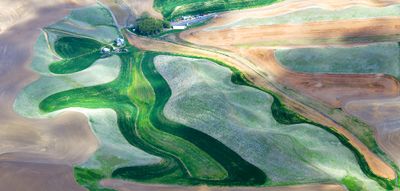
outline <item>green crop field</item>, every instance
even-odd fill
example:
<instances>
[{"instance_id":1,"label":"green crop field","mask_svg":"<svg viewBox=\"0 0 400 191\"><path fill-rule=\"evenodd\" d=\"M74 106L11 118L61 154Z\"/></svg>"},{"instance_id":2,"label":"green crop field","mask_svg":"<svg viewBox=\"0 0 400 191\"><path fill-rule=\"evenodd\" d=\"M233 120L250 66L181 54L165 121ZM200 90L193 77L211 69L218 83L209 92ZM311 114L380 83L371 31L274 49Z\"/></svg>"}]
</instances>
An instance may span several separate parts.
<instances>
[{"instance_id":1,"label":"green crop field","mask_svg":"<svg viewBox=\"0 0 400 191\"><path fill-rule=\"evenodd\" d=\"M154 0L154 7L159 10L166 18L174 18L180 16L194 14L200 14L225 11L239 9L255 7L260 6L267 5L280 1L278 0Z\"/></svg>"},{"instance_id":2,"label":"green crop field","mask_svg":"<svg viewBox=\"0 0 400 191\"><path fill-rule=\"evenodd\" d=\"M277 50L276 53L277 59L287 68L295 71L315 73L369 73L373 74L378 73L382 73L391 75L400 79L400 51L399 44L390 42L391 43L379 43L350 47L340 47L318 48L305 48L295 49Z\"/></svg>"},{"instance_id":3,"label":"green crop field","mask_svg":"<svg viewBox=\"0 0 400 191\"><path fill-rule=\"evenodd\" d=\"M362 155L345 138L329 128L312 122L286 108L277 96L266 90L259 89L248 82L238 70L226 67L223 63L203 58L192 58L157 52L147 52L127 44L125 52L114 53L106 57L101 56L100 49L122 35L116 28L110 13L100 5L74 11L61 22L55 24L43 31L35 46L35 54L31 68L42 76L24 89L15 100L14 109L23 116L33 118L51 118L64 111L77 111L86 115L92 130L99 142L99 148L88 160L75 166L74 173L77 182L90 190L113 190L100 185L101 179L114 178L145 183L185 185L238 186L271 186L310 183L342 183L352 190L379 190L392 189L395 183L373 174ZM98 35L99 29L105 26L115 32ZM66 23L75 22L73 29L63 29ZM90 14L82 15L85 10Z\"/></svg>"}]
</instances>

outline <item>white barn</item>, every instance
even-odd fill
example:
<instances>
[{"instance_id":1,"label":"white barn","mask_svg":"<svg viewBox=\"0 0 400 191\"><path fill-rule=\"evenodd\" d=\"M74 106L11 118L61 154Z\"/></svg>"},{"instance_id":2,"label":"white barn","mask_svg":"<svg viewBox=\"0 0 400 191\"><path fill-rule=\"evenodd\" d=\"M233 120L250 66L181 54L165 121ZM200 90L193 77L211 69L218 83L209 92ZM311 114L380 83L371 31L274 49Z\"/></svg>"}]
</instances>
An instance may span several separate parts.
<instances>
[{"instance_id":1,"label":"white barn","mask_svg":"<svg viewBox=\"0 0 400 191\"><path fill-rule=\"evenodd\" d=\"M172 26L172 29L175 30L182 30L186 29L186 26Z\"/></svg>"}]
</instances>

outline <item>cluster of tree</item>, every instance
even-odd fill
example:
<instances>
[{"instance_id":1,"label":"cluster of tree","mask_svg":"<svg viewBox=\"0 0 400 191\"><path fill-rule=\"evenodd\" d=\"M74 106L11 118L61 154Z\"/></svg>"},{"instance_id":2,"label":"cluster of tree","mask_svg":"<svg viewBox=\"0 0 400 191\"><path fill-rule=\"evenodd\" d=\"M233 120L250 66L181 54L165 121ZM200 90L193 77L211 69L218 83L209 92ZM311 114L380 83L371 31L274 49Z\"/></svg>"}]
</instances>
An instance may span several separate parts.
<instances>
[{"instance_id":1,"label":"cluster of tree","mask_svg":"<svg viewBox=\"0 0 400 191\"><path fill-rule=\"evenodd\" d=\"M165 28L171 28L170 22L161 20L148 16L150 15L143 15L142 17L138 19L136 24L135 31L137 33L141 35L146 35L146 36L150 35L154 35L159 33Z\"/></svg>"}]
</instances>

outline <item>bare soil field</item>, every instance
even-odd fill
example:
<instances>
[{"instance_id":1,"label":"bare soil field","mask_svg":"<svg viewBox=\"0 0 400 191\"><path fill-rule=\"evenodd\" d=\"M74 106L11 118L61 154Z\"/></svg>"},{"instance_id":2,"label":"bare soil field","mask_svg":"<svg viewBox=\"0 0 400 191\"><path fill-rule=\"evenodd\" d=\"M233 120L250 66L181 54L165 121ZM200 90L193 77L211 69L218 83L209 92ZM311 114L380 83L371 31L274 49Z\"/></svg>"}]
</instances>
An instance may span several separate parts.
<instances>
[{"instance_id":1,"label":"bare soil field","mask_svg":"<svg viewBox=\"0 0 400 191\"><path fill-rule=\"evenodd\" d=\"M400 165L400 118L398 114L400 113L400 97L390 99L379 99L359 100L355 100L350 102L346 104L344 108L346 112L359 118L375 127L376 134L376 138L378 142L384 151L395 161L397 165Z\"/></svg>"},{"instance_id":2,"label":"bare soil field","mask_svg":"<svg viewBox=\"0 0 400 191\"><path fill-rule=\"evenodd\" d=\"M284 24L260 26L256 26L248 28L239 28L210 31L203 30L209 26L207 25L191 30L185 31L180 34L180 38L195 44L207 46L211 44L214 46L230 46L241 47L256 46L279 47L308 46L325 45L340 44L357 43L378 42L399 39L400 22L400 18L378 18L376 19L367 19L319 22L307 23L299 25L289 24Z\"/></svg>"},{"instance_id":3,"label":"bare soil field","mask_svg":"<svg viewBox=\"0 0 400 191\"><path fill-rule=\"evenodd\" d=\"M0 96L1 107L0 112L0 161L9 161L11 162L0 162L0 168L3 175L0 179L0 185L7 185L8 190L42 190L48 186L50 190L57 190L61 184L68 190L80 190L73 179L71 164L82 162L97 148L97 142L88 125L86 117L78 113L65 113L53 119L45 120L38 120L28 119L18 116L13 110L13 103L17 94L25 86L38 78L36 74L30 70L30 59L32 58L33 46L41 31L40 29L64 17L71 9L95 1L78 1L48 0L38 1L34 0L28 1L18 1L6 0L0 2L0 6L5 10L0 17ZM17 187L12 189L10 183L19 180L13 185ZM28 162L30 163L15 163L10 161ZM54 165L45 163L62 164L67 165ZM53 177L59 173L57 180Z\"/></svg>"},{"instance_id":4,"label":"bare soil field","mask_svg":"<svg viewBox=\"0 0 400 191\"><path fill-rule=\"evenodd\" d=\"M376 74L315 74L294 72L286 69L279 64L275 57L273 50L264 48L252 48L250 49L240 49L236 52L239 52L246 58L258 64L259 68L263 70L269 70L271 74L275 75L275 80L283 85L295 90L302 94L307 95L330 105L330 107L337 108L341 108L344 103L351 100L378 98L387 98L399 96L400 84L396 79L390 76Z\"/></svg>"},{"instance_id":5,"label":"bare soil field","mask_svg":"<svg viewBox=\"0 0 400 191\"><path fill-rule=\"evenodd\" d=\"M0 172L2 172L0 175L0 188L5 189L8 191L38 190L45 191L82 191L86 190L77 185L72 174L72 168L67 165L60 165L42 164L36 163L14 162L0 162Z\"/></svg>"},{"instance_id":6,"label":"bare soil field","mask_svg":"<svg viewBox=\"0 0 400 191\"><path fill-rule=\"evenodd\" d=\"M144 191L142 190L151 191L184 191L188 190L195 191L288 191L286 190L295 191L307 191L311 190L326 191L345 191L346 189L339 185L329 184L314 184L294 186L287 186L262 188L248 187L209 187L205 186L187 187L176 186L154 185L142 184L112 179L106 179L101 182L102 185L106 187L117 189L120 191Z\"/></svg>"},{"instance_id":7,"label":"bare soil field","mask_svg":"<svg viewBox=\"0 0 400 191\"><path fill-rule=\"evenodd\" d=\"M257 86L279 92L274 85L269 82L274 80L274 76L270 70L263 70L261 69L242 57L236 57L232 54L224 53L226 54L221 54L214 51L210 51L203 49L198 49L163 41L154 40L136 36L137 35L128 35L128 39L131 44L139 48L146 50L166 52L212 58L222 61L225 63L235 67L245 74L247 78L253 82ZM280 95L287 106L302 114L304 116L314 121L333 128L343 135L348 138L350 143L362 153L373 172L377 175L391 179L395 179L396 175L393 169L372 152L353 135L351 133L331 119L317 111L309 107L297 102L281 93ZM261 71L268 73L267 75L263 75Z\"/></svg>"},{"instance_id":8,"label":"bare soil field","mask_svg":"<svg viewBox=\"0 0 400 191\"><path fill-rule=\"evenodd\" d=\"M370 0L326 0L322 1L316 0L306 0L308 1L300 0L289 0L278 3L269 6L251 9L231 11L220 15L205 28L210 28L214 26L219 26L228 24L244 18L260 18L271 17L285 14L299 10L310 8L321 8L329 10L333 10L342 9L352 6L360 5L372 7L383 7L392 5L400 3L400 0L376 0L378 1Z\"/></svg>"}]
</instances>

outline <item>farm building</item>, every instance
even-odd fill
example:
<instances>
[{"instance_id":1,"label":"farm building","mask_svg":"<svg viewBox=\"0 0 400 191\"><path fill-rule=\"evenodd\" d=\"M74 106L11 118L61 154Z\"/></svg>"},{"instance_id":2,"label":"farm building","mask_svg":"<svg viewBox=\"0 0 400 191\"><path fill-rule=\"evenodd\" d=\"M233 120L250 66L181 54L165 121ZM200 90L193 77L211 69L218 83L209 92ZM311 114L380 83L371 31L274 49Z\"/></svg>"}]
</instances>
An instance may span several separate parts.
<instances>
[{"instance_id":1,"label":"farm building","mask_svg":"<svg viewBox=\"0 0 400 191\"><path fill-rule=\"evenodd\" d=\"M182 30L186 29L186 26L172 26L172 29L175 30Z\"/></svg>"}]
</instances>

